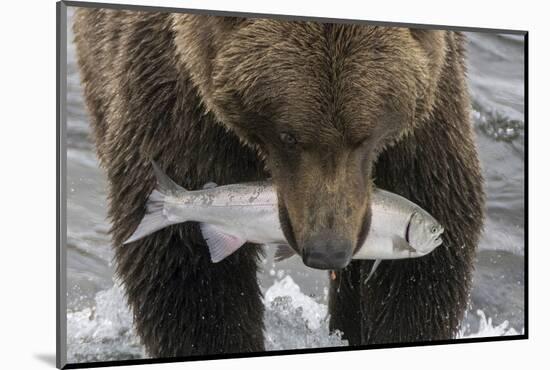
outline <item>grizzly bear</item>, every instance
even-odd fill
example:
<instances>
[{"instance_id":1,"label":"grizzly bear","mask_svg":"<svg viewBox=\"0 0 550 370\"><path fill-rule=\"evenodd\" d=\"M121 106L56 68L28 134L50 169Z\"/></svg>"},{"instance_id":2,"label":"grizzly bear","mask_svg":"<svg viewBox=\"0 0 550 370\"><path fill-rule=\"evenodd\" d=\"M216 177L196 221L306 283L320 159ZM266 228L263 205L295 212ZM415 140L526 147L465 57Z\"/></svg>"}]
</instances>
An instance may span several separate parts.
<instances>
[{"instance_id":1,"label":"grizzly bear","mask_svg":"<svg viewBox=\"0 0 550 370\"><path fill-rule=\"evenodd\" d=\"M75 16L74 30L83 85L98 155L109 181L109 215L118 276L123 281L138 333L151 356L160 357L264 351L263 303L257 275L261 246L250 244L219 264L211 264L205 243L196 223L177 224L123 247L144 214L146 199L156 183L149 160L155 159L173 180L189 189L199 189L206 183L228 184L272 178L279 198L279 218L288 242L309 267L337 271L329 295L330 329L340 330L351 345L397 343L451 339L457 334L469 299L475 250L482 226L484 201L481 175L469 114L470 104L464 69L464 36L458 32L276 19L225 17L158 12L80 9ZM371 194L375 186L403 195L432 213L445 226L444 244L424 258L383 262L367 285L364 281L373 261L349 261L369 233Z\"/></svg>"}]
</instances>

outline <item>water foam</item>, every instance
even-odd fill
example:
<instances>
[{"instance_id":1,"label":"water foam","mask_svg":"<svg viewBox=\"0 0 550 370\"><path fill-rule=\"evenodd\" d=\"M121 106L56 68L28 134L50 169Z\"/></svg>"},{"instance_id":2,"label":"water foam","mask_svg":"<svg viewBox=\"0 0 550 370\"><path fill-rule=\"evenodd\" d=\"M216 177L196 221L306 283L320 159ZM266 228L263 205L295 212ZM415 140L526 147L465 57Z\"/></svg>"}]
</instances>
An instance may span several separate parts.
<instances>
[{"instance_id":1,"label":"water foam","mask_svg":"<svg viewBox=\"0 0 550 370\"><path fill-rule=\"evenodd\" d=\"M69 363L103 361L140 358L147 357L133 328L133 319L125 299L123 289L117 282L110 289L99 292L95 298L95 305L79 311L67 313L67 358Z\"/></svg>"},{"instance_id":2,"label":"water foam","mask_svg":"<svg viewBox=\"0 0 550 370\"><path fill-rule=\"evenodd\" d=\"M524 122L516 119L511 119L498 111L488 111L481 108L481 106L474 104L474 108L472 111L472 119L484 134L496 141L500 141L511 142L523 136L524 132Z\"/></svg>"},{"instance_id":3,"label":"water foam","mask_svg":"<svg viewBox=\"0 0 550 370\"><path fill-rule=\"evenodd\" d=\"M275 282L265 293L264 303L266 307L265 320L266 330L265 334L266 344L266 350L275 350L328 347L347 346L348 342L342 339L340 332L330 333L328 325L329 318L327 305L318 302L314 299L302 293L299 286L295 283L291 276L287 276Z\"/></svg>"},{"instance_id":4,"label":"water foam","mask_svg":"<svg viewBox=\"0 0 550 370\"><path fill-rule=\"evenodd\" d=\"M117 282L113 287L97 294L95 298L95 305L76 312L67 313L68 327L68 359L70 363L130 359L146 357L146 353L134 330L132 315L126 304L123 289ZM329 318L327 305L303 294L299 287L290 276L285 276L273 284L264 294L265 311L265 327L266 350L276 350L347 346L348 342L343 339L341 332L329 333L328 322ZM511 335L517 335L519 331L510 327L507 321L494 326L491 318L486 317L483 311L478 310L479 328L478 332L465 334L464 329L457 338L474 338Z\"/></svg>"},{"instance_id":5,"label":"water foam","mask_svg":"<svg viewBox=\"0 0 550 370\"><path fill-rule=\"evenodd\" d=\"M482 310L476 310L476 313L479 318L479 330L474 333L465 334L466 330L464 327L459 333L458 338L479 338L501 336L511 336L521 334L515 329L509 326L509 322L506 320L497 326L493 326L492 318L487 318L485 314ZM524 331L522 328L522 333Z\"/></svg>"}]
</instances>

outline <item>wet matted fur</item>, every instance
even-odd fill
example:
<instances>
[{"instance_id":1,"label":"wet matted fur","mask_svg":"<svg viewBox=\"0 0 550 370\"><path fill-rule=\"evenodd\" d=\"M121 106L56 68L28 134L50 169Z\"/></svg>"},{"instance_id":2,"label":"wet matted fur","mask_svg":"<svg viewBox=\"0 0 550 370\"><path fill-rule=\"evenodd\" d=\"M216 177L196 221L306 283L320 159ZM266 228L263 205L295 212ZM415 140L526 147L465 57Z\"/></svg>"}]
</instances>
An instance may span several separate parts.
<instances>
[{"instance_id":1,"label":"wet matted fur","mask_svg":"<svg viewBox=\"0 0 550 370\"><path fill-rule=\"evenodd\" d=\"M465 81L463 36L456 32L257 19L245 19L148 12L78 9L74 29L81 75L98 155L108 177L113 244L116 252L117 273L124 282L137 330L150 355L162 357L264 350L262 299L256 276L259 247L246 246L220 264L212 264L196 223L172 226L124 247L121 243L131 234L143 216L146 199L155 183L149 160L154 158L170 176L187 189L198 189L205 183L227 184L273 177L280 201L280 217L286 236L298 252L310 239L326 230L356 246L368 233L370 193L373 185L403 195L432 213L445 226L444 245L422 259L384 261L368 284L362 284L373 262L355 260L331 281L330 298L331 329L340 329L351 344L396 343L454 338L467 307L475 251L482 225L484 197L480 170L469 115L470 102Z\"/></svg>"}]
</instances>

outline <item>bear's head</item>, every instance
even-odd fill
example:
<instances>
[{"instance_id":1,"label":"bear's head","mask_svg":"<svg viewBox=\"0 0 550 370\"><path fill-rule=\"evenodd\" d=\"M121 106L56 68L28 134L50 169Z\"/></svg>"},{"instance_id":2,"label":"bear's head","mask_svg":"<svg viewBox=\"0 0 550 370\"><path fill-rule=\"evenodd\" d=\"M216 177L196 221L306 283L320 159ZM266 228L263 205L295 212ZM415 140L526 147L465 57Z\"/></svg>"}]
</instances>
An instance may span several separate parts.
<instances>
[{"instance_id":1,"label":"bear's head","mask_svg":"<svg viewBox=\"0 0 550 370\"><path fill-rule=\"evenodd\" d=\"M206 109L213 112L219 122L239 136L244 143L257 149L272 177L279 198L279 217L286 238L308 266L323 269L337 269L345 267L368 235L371 217L370 204L372 187L371 170L379 152L411 131L431 114L441 70L445 61L446 47L444 32L383 27L258 19L177 15L173 22L180 61L189 74L204 102Z\"/></svg>"}]
</instances>

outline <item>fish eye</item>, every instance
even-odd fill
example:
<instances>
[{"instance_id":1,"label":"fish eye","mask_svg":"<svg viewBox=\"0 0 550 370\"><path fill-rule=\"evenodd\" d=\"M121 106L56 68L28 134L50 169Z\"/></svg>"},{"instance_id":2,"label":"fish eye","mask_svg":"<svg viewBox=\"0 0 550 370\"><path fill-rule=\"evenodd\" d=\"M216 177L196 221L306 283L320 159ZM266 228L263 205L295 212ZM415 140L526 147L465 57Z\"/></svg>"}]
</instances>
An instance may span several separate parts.
<instances>
[{"instance_id":1,"label":"fish eye","mask_svg":"<svg viewBox=\"0 0 550 370\"><path fill-rule=\"evenodd\" d=\"M437 226L432 226L430 230L431 233L433 234L437 233L438 229Z\"/></svg>"}]
</instances>

